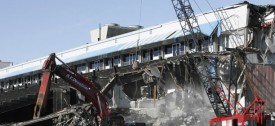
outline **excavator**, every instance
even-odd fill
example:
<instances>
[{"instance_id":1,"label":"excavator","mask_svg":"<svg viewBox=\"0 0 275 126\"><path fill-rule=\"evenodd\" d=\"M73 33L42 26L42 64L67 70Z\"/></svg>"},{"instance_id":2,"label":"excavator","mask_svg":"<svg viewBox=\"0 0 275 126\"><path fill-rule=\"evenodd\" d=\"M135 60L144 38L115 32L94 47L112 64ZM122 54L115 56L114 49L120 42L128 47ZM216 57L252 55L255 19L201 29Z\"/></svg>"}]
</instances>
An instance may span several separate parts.
<instances>
[{"instance_id":1,"label":"excavator","mask_svg":"<svg viewBox=\"0 0 275 126\"><path fill-rule=\"evenodd\" d=\"M110 116L112 115L109 108L107 101L101 92L96 88L94 83L83 76L67 65L54 54L56 53L52 53L45 61L43 65L42 72L42 80L39 91L36 103L34 110L33 120L29 124L37 122L58 117L58 120L63 120L69 125L95 125L100 126L98 125L107 126L124 126L124 120L122 116ZM40 117L45 109L47 102L47 97L49 93L49 89L51 84L51 79L54 74L58 76L80 92L84 95L86 99L90 104L83 104L77 107L77 106L67 108L64 110L44 117ZM64 65L57 65L55 59L57 59ZM69 117L71 116L71 119L63 119ZM28 124L27 122L20 124ZM64 125L64 124L58 123Z\"/></svg>"}]
</instances>

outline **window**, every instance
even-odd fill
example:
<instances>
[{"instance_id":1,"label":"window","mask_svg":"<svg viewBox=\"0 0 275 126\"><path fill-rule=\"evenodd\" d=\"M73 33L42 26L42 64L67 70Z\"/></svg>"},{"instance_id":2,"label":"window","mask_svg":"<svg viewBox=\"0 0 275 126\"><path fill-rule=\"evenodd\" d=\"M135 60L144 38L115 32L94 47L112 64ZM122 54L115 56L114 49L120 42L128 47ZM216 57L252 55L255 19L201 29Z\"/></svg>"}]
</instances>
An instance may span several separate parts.
<instances>
[{"instance_id":1,"label":"window","mask_svg":"<svg viewBox=\"0 0 275 126\"><path fill-rule=\"evenodd\" d=\"M112 64L112 60L110 58L106 58L105 61L105 66L111 66Z\"/></svg>"},{"instance_id":2,"label":"window","mask_svg":"<svg viewBox=\"0 0 275 126\"><path fill-rule=\"evenodd\" d=\"M31 80L31 76L27 76L27 81L30 82Z\"/></svg>"},{"instance_id":3,"label":"window","mask_svg":"<svg viewBox=\"0 0 275 126\"><path fill-rule=\"evenodd\" d=\"M190 45L190 49L195 49L196 44L194 43L196 42L190 42L189 47Z\"/></svg>"},{"instance_id":4,"label":"window","mask_svg":"<svg viewBox=\"0 0 275 126\"><path fill-rule=\"evenodd\" d=\"M104 63L103 65L103 60L99 60L97 61L92 61L90 64L90 69L97 70L103 70L104 68L103 69Z\"/></svg>"},{"instance_id":5,"label":"window","mask_svg":"<svg viewBox=\"0 0 275 126\"><path fill-rule=\"evenodd\" d=\"M93 69L97 69L98 67L98 63L93 61L92 61L90 65L90 68Z\"/></svg>"},{"instance_id":6,"label":"window","mask_svg":"<svg viewBox=\"0 0 275 126\"><path fill-rule=\"evenodd\" d=\"M137 59L136 54L130 54L130 64L133 64Z\"/></svg>"},{"instance_id":7,"label":"window","mask_svg":"<svg viewBox=\"0 0 275 126\"><path fill-rule=\"evenodd\" d=\"M202 43L202 51L208 51L208 47L213 45L213 43L209 43L209 41L208 40L204 40Z\"/></svg>"},{"instance_id":8,"label":"window","mask_svg":"<svg viewBox=\"0 0 275 126\"><path fill-rule=\"evenodd\" d=\"M143 62L147 62L151 60L152 60L153 56L152 55L152 50L144 50L143 53Z\"/></svg>"},{"instance_id":9,"label":"window","mask_svg":"<svg viewBox=\"0 0 275 126\"><path fill-rule=\"evenodd\" d=\"M136 55L133 53L129 54L125 54L124 57L123 62L124 60L124 65L129 65L133 64L133 62L137 60Z\"/></svg>"},{"instance_id":10,"label":"window","mask_svg":"<svg viewBox=\"0 0 275 126\"><path fill-rule=\"evenodd\" d=\"M123 59L124 65L129 65L129 61L130 57L128 53L126 56L125 54Z\"/></svg>"},{"instance_id":11,"label":"window","mask_svg":"<svg viewBox=\"0 0 275 126\"><path fill-rule=\"evenodd\" d=\"M106 58L105 61L105 68L108 69L112 67L112 59L110 58Z\"/></svg>"},{"instance_id":12,"label":"window","mask_svg":"<svg viewBox=\"0 0 275 126\"><path fill-rule=\"evenodd\" d=\"M101 61L100 59L99 63L98 67L99 65L99 70L103 70L104 68L104 63L102 59Z\"/></svg>"},{"instance_id":13,"label":"window","mask_svg":"<svg viewBox=\"0 0 275 126\"><path fill-rule=\"evenodd\" d=\"M120 56L115 56L114 59L113 63L114 65L118 65L119 67L120 63Z\"/></svg>"},{"instance_id":14,"label":"window","mask_svg":"<svg viewBox=\"0 0 275 126\"><path fill-rule=\"evenodd\" d=\"M150 59L150 52L148 50L144 50L143 53L143 57L142 55L143 61L144 62L148 62Z\"/></svg>"},{"instance_id":15,"label":"window","mask_svg":"<svg viewBox=\"0 0 275 126\"><path fill-rule=\"evenodd\" d=\"M22 83L22 79L20 78L19 77L17 82L19 83Z\"/></svg>"},{"instance_id":16,"label":"window","mask_svg":"<svg viewBox=\"0 0 275 126\"><path fill-rule=\"evenodd\" d=\"M154 47L154 55L153 56L155 57L160 55L160 47L156 47L155 49Z\"/></svg>"},{"instance_id":17,"label":"window","mask_svg":"<svg viewBox=\"0 0 275 126\"><path fill-rule=\"evenodd\" d=\"M179 43L175 44L173 44L172 52L173 50L173 56L176 56L181 55L181 44Z\"/></svg>"},{"instance_id":18,"label":"window","mask_svg":"<svg viewBox=\"0 0 275 126\"><path fill-rule=\"evenodd\" d=\"M165 54L171 54L172 52L172 45L166 45L165 48Z\"/></svg>"},{"instance_id":19,"label":"window","mask_svg":"<svg viewBox=\"0 0 275 126\"><path fill-rule=\"evenodd\" d=\"M181 46L181 51L183 55L184 53L184 43L182 41Z\"/></svg>"},{"instance_id":20,"label":"window","mask_svg":"<svg viewBox=\"0 0 275 126\"><path fill-rule=\"evenodd\" d=\"M5 87L4 86L4 82L1 82L1 88Z\"/></svg>"},{"instance_id":21,"label":"window","mask_svg":"<svg viewBox=\"0 0 275 126\"><path fill-rule=\"evenodd\" d=\"M85 64L78 64L76 67L76 71L79 73L85 73L86 72L86 68Z\"/></svg>"}]
</instances>

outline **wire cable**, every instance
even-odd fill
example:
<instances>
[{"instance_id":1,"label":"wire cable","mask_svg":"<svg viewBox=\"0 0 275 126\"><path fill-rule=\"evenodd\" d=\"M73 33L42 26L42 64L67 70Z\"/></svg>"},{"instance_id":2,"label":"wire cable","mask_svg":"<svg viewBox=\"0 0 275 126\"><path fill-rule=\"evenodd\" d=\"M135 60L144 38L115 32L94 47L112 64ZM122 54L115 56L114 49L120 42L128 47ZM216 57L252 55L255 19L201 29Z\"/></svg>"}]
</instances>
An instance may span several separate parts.
<instances>
[{"instance_id":1,"label":"wire cable","mask_svg":"<svg viewBox=\"0 0 275 126\"><path fill-rule=\"evenodd\" d=\"M210 7L213 12L215 12L213 8L209 2L208 0L205 0ZM216 18L217 18L217 17L216 16Z\"/></svg>"},{"instance_id":2,"label":"wire cable","mask_svg":"<svg viewBox=\"0 0 275 126\"><path fill-rule=\"evenodd\" d=\"M135 60L138 60L138 54L139 46L140 36L140 32L138 32L138 38L136 47L136 51ZM139 19L138 23L140 26L141 22L142 10L142 6L143 2L142 1L144 0L140 0L139 14Z\"/></svg>"},{"instance_id":3,"label":"wire cable","mask_svg":"<svg viewBox=\"0 0 275 126\"><path fill-rule=\"evenodd\" d=\"M211 27L213 30L214 28L209 21L205 15L202 10L197 3L196 0L194 0L194 2L204 17L208 23Z\"/></svg>"}]
</instances>

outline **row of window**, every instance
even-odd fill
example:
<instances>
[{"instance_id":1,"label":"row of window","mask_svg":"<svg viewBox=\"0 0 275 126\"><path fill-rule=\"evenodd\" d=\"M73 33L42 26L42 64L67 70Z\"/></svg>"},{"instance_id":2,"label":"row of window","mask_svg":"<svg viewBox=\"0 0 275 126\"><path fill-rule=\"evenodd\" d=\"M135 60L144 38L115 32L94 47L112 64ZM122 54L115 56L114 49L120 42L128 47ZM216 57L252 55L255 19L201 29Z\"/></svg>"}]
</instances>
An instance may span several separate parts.
<instances>
[{"instance_id":1,"label":"row of window","mask_svg":"<svg viewBox=\"0 0 275 126\"><path fill-rule=\"evenodd\" d=\"M13 79L5 81L1 81L0 84L0 88L1 90L5 90L17 88L24 87L28 85L35 84L39 84L39 83L41 79L41 74L34 74L36 75L25 76L25 77Z\"/></svg>"},{"instance_id":2,"label":"row of window","mask_svg":"<svg viewBox=\"0 0 275 126\"><path fill-rule=\"evenodd\" d=\"M74 66L76 71L80 73L84 73L91 72L94 70L100 70L109 69L116 65L117 66L125 66L130 65L134 63L134 61L138 61L144 63L144 62L148 62L153 60L157 60L161 57L165 59L167 58L184 54L184 44L182 43L176 43L172 44L156 47L150 49L146 49L141 51L135 52L119 55L112 57L106 58L79 64L75 65ZM12 85L28 84L39 83L39 82L41 78L41 74L34 74L36 75L29 76L22 78L13 79L8 81L2 81L1 84L1 88L9 88L11 84ZM190 45L189 46L190 50L194 49L194 46Z\"/></svg>"},{"instance_id":3,"label":"row of window","mask_svg":"<svg viewBox=\"0 0 275 126\"><path fill-rule=\"evenodd\" d=\"M153 60L157 60L160 58L158 57L168 58L173 56L182 55L184 50L184 47L182 43L174 43L176 44L172 44L166 45L162 47L157 47L136 52L129 53L115 56L114 57L101 59L89 62L90 63L84 63L76 65L75 66L75 70L78 72L84 73L91 72L94 70L100 70L109 69L116 65L117 66L125 66L133 64L135 61L144 62L148 62Z\"/></svg>"}]
</instances>

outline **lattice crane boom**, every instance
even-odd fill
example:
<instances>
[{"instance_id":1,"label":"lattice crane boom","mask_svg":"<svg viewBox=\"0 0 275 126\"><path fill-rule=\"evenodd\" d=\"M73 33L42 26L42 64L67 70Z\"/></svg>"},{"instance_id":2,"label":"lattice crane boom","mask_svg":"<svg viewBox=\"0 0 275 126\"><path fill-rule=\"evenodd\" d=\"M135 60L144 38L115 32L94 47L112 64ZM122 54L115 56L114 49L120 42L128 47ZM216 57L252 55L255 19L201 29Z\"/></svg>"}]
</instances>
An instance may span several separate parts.
<instances>
[{"instance_id":1,"label":"lattice crane boom","mask_svg":"<svg viewBox=\"0 0 275 126\"><path fill-rule=\"evenodd\" d=\"M199 41L204 41L204 38L202 34L195 15L189 0L171 0L175 10L178 19L182 29L184 37L185 49L184 48L185 54L189 49L189 40L190 39L185 36L191 34L194 44L195 42L195 47L196 51L200 51L201 50L200 46ZM222 88L221 84L217 84L215 79L213 79L210 75L209 67L206 65L200 65L202 66L202 70L198 69L199 64L194 63L200 76L200 81L203 85L205 89L207 95L213 108L216 115L217 116L231 115L229 110L227 109L226 104L228 101L224 94L223 88ZM196 59L200 59L197 63L199 62L204 63L209 63L211 62L205 60L205 59L201 53L198 53L199 58L195 58L191 56L188 58L192 58L194 62Z\"/></svg>"},{"instance_id":2,"label":"lattice crane boom","mask_svg":"<svg viewBox=\"0 0 275 126\"><path fill-rule=\"evenodd\" d=\"M203 39L204 38L200 36L201 31L197 21L197 19L192 8L190 3L189 0L171 0L173 4L176 14L182 29L184 36L191 34L193 40L196 45L196 47L198 47L199 43L198 41L199 39ZM184 37L185 38L185 42L188 43L188 38ZM195 48L198 50L200 48ZM196 34L197 33L199 34Z\"/></svg>"}]
</instances>

